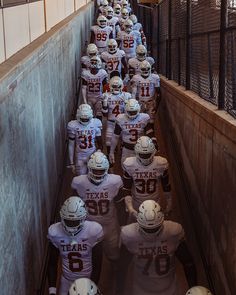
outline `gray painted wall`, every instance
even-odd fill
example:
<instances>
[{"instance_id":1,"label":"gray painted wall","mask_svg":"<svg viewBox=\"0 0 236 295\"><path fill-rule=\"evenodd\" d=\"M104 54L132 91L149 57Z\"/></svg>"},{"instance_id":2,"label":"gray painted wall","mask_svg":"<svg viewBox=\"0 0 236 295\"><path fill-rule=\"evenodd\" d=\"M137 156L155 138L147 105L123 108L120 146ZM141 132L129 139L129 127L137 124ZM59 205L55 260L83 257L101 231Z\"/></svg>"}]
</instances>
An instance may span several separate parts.
<instances>
[{"instance_id":1,"label":"gray painted wall","mask_svg":"<svg viewBox=\"0 0 236 295\"><path fill-rule=\"evenodd\" d=\"M215 106L201 99L194 93L186 90L172 81L162 80L162 93L163 101L160 106L160 114L162 126L166 129L165 133L167 137L172 137L172 142L176 152L180 155L179 164L180 169L182 168L184 177L187 182L188 200L190 205L188 214L191 216L197 230L198 242L201 245L202 253L206 260L207 269L211 275L215 289L214 295L225 295L236 294L236 217L235 211L236 203L236 120L223 111L218 111ZM188 228L189 232L193 231L193 228Z\"/></svg>"},{"instance_id":2,"label":"gray painted wall","mask_svg":"<svg viewBox=\"0 0 236 295\"><path fill-rule=\"evenodd\" d=\"M22 294L36 294L46 248L46 235L55 205L57 188L62 169L65 150L66 132L66 124L71 118L71 114L76 101L75 97L76 81L79 71L79 61L93 18L93 3L78 11L0 66L0 206L1 210L0 219L0 251L1 255L0 272L0 295Z\"/></svg>"}]
</instances>

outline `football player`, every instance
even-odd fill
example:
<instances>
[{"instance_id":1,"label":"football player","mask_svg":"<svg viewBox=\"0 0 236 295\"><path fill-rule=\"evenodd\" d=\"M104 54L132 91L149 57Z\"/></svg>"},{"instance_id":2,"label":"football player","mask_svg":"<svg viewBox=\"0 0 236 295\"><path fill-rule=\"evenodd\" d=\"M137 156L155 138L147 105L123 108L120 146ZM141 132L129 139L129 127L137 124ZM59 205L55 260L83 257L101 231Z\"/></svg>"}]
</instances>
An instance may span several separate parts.
<instances>
[{"instance_id":1,"label":"football player","mask_svg":"<svg viewBox=\"0 0 236 295\"><path fill-rule=\"evenodd\" d=\"M96 149L96 144L99 149L102 149L102 139L101 135L102 123L99 119L93 117L93 113L90 105L86 104L81 104L77 110L76 119L69 122L67 127L67 131L69 140L69 148L68 146L69 154L69 159L70 163L69 167L77 175L87 174L87 161L90 156Z\"/></svg>"},{"instance_id":2,"label":"football player","mask_svg":"<svg viewBox=\"0 0 236 295\"><path fill-rule=\"evenodd\" d=\"M191 288L187 291L186 295L213 295L210 290L202 286L195 286Z\"/></svg>"},{"instance_id":3,"label":"football player","mask_svg":"<svg viewBox=\"0 0 236 295\"><path fill-rule=\"evenodd\" d=\"M125 57L125 53L124 51L119 49L117 43L115 39L110 39L108 42L108 46L107 51L102 52L101 57L101 59L108 74L109 78L110 78L114 76L121 76L121 72L123 67L123 73L126 74L127 72L127 65Z\"/></svg>"},{"instance_id":4,"label":"football player","mask_svg":"<svg viewBox=\"0 0 236 295\"><path fill-rule=\"evenodd\" d=\"M75 280L71 286L69 290L69 291L68 295L102 295L96 284L91 280L88 278L80 278L76 280Z\"/></svg>"},{"instance_id":5,"label":"football player","mask_svg":"<svg viewBox=\"0 0 236 295\"><path fill-rule=\"evenodd\" d=\"M127 92L122 92L123 86L123 82L121 78L117 76L113 76L115 77L112 77L109 83L110 88L110 92L106 93L103 94L102 105L102 109L103 115L107 117L107 124L105 140L106 140L107 154L109 155L110 152L111 140L114 133L115 125L115 121L118 115L122 113L124 113L125 103L131 98L131 94Z\"/></svg>"},{"instance_id":6,"label":"football player","mask_svg":"<svg viewBox=\"0 0 236 295\"><path fill-rule=\"evenodd\" d=\"M132 14L131 14L129 18L130 18L133 23L133 29L139 31L141 35L143 45L146 47L147 46L146 43L146 39L143 29L142 24L138 22L136 15Z\"/></svg>"},{"instance_id":7,"label":"football player","mask_svg":"<svg viewBox=\"0 0 236 295\"><path fill-rule=\"evenodd\" d=\"M122 152L121 162L122 164L127 157L135 156L134 148L137 141L140 136L146 135L156 140L154 136L154 131L150 123L150 119L149 115L144 113L140 113L140 106L137 100L133 99L129 99L125 105L125 113L117 116L115 126L114 133L112 137L111 146L109 157L111 164L115 164L115 158L114 153L120 137L122 141Z\"/></svg>"},{"instance_id":8,"label":"football player","mask_svg":"<svg viewBox=\"0 0 236 295\"><path fill-rule=\"evenodd\" d=\"M121 177L118 175L112 174L108 174L109 164L107 157L102 152L98 151L92 154L88 162L88 174L79 176L73 178L71 186L85 202L88 212L88 220L95 221L102 225L104 233L103 247L104 253L110 262L115 266L116 262L119 257L119 232L120 230L116 213L115 202L119 201L121 197L120 191L122 191L123 183Z\"/></svg>"},{"instance_id":9,"label":"football player","mask_svg":"<svg viewBox=\"0 0 236 295\"><path fill-rule=\"evenodd\" d=\"M130 15L132 11L132 10L128 1L126 0L122 0L121 4L121 8L123 9L127 9L129 14Z\"/></svg>"},{"instance_id":10,"label":"football player","mask_svg":"<svg viewBox=\"0 0 236 295\"><path fill-rule=\"evenodd\" d=\"M105 12L105 15L107 19L107 25L111 27L113 29L112 34L112 38L116 39L117 34L120 30L119 22L119 18L116 16L114 16L114 12L112 7L110 6L108 6Z\"/></svg>"},{"instance_id":11,"label":"football player","mask_svg":"<svg viewBox=\"0 0 236 295\"><path fill-rule=\"evenodd\" d=\"M90 67L90 59L94 56L98 56L98 50L96 45L92 43L91 43L89 44L88 44L86 52L87 52L87 55L81 57L81 61L82 69L87 69L87 71Z\"/></svg>"},{"instance_id":12,"label":"football player","mask_svg":"<svg viewBox=\"0 0 236 295\"><path fill-rule=\"evenodd\" d=\"M109 2L106 0L102 0L101 3L101 4L98 9L98 17L100 15L104 15L105 17L105 12L108 6L109 6Z\"/></svg>"},{"instance_id":13,"label":"football player","mask_svg":"<svg viewBox=\"0 0 236 295\"><path fill-rule=\"evenodd\" d=\"M97 18L97 25L92 26L91 28L91 32L90 43L94 43L97 47L100 54L101 53L107 49L107 44L109 39L112 38L112 33L113 29L109 26L107 24L107 20L105 16L101 15Z\"/></svg>"},{"instance_id":14,"label":"football player","mask_svg":"<svg viewBox=\"0 0 236 295\"><path fill-rule=\"evenodd\" d=\"M162 187L166 201L166 214L170 213L172 207L171 188L169 181L168 165L168 161L163 157L159 156L155 156L156 150L155 144L153 143L152 139L146 136L141 136L137 141L135 148L136 157L130 157L125 160L123 164L123 169L124 195L126 195L125 200L127 208L130 214L130 220L133 220L132 215L136 216L139 207L144 200L150 199L154 200L158 202L160 199L159 182L161 182Z\"/></svg>"},{"instance_id":15,"label":"football player","mask_svg":"<svg viewBox=\"0 0 236 295\"><path fill-rule=\"evenodd\" d=\"M124 22L129 19L129 13L127 9L126 8L122 8L124 9L121 9L121 17L119 18L119 22L121 30L124 30Z\"/></svg>"},{"instance_id":16,"label":"football player","mask_svg":"<svg viewBox=\"0 0 236 295\"><path fill-rule=\"evenodd\" d=\"M140 205L137 217L137 222L122 227L121 232L121 240L123 245L121 249L120 270L121 280L119 284L120 289L124 288L124 283L122 282L125 278L128 263L133 257L133 262L132 277L133 281L131 285L133 289L131 295L147 295L151 294L166 295L177 295L175 263L175 255L183 265L189 287L196 285L196 269L191 255L184 238L184 231L182 227L179 223L173 222L168 220L164 220L164 216L158 203L152 200L146 200Z\"/></svg>"},{"instance_id":17,"label":"football player","mask_svg":"<svg viewBox=\"0 0 236 295\"><path fill-rule=\"evenodd\" d=\"M50 242L50 253L48 273L49 294L67 295L71 284L77 279L81 277L87 277L92 279L96 283L98 283L101 268L102 258L102 249L101 242L103 238L103 230L101 225L96 222L86 220L87 214L84 203L80 197L72 196L67 199L62 206L60 212L61 221L50 226L48 230L48 238ZM58 294L56 288L58 261L59 255L61 256L62 266L62 272L60 280L60 287Z\"/></svg>"},{"instance_id":18,"label":"football player","mask_svg":"<svg viewBox=\"0 0 236 295\"><path fill-rule=\"evenodd\" d=\"M147 55L147 50L145 46L141 44L136 47L136 56L132 58L129 59L128 64L128 68L130 79L136 74L141 74L140 67L141 62L145 60L149 62L152 68L152 72L154 71L154 67L153 66L155 62L155 61L152 57L148 56Z\"/></svg>"},{"instance_id":19,"label":"football player","mask_svg":"<svg viewBox=\"0 0 236 295\"><path fill-rule=\"evenodd\" d=\"M120 47L124 51L126 55L126 59L128 60L136 55L136 47L142 43L141 39L141 35L138 31L134 31L133 28L133 24L131 20L129 19L128 19L123 23L124 31L122 31L118 32L117 36L117 40Z\"/></svg>"},{"instance_id":20,"label":"football player","mask_svg":"<svg viewBox=\"0 0 236 295\"><path fill-rule=\"evenodd\" d=\"M90 60L90 70L86 70L82 71L81 78L82 76L82 95L84 103L88 103L92 108L94 110L96 118L102 119L101 106L101 99L103 91L103 86L104 88L107 83L107 79L108 75L106 71L102 68L102 64L101 59L97 56L93 56Z\"/></svg>"},{"instance_id":21,"label":"football player","mask_svg":"<svg viewBox=\"0 0 236 295\"><path fill-rule=\"evenodd\" d=\"M114 12L114 16L117 17L118 17L119 21L121 17L121 6L119 4L115 4L113 7Z\"/></svg>"},{"instance_id":22,"label":"football player","mask_svg":"<svg viewBox=\"0 0 236 295\"><path fill-rule=\"evenodd\" d=\"M159 75L152 73L151 72L151 66L149 62L145 60L140 63L140 68L141 74L134 75L131 81L132 93L132 97L137 98L141 105L141 111L148 113L150 117L150 121L153 125L154 124L156 112L160 102L160 79Z\"/></svg>"}]
</instances>

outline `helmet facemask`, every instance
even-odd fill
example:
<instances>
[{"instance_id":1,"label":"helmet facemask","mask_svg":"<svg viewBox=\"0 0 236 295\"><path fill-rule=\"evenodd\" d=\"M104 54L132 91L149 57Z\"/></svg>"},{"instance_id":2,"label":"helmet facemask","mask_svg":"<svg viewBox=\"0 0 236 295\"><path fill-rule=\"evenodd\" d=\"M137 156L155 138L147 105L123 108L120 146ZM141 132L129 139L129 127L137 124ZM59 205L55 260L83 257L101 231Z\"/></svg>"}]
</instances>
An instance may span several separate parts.
<instances>
[{"instance_id":1,"label":"helmet facemask","mask_svg":"<svg viewBox=\"0 0 236 295\"><path fill-rule=\"evenodd\" d=\"M150 76L151 72L151 66L149 62L145 60L142 62L141 62L140 66L141 76L144 78L148 78Z\"/></svg>"},{"instance_id":2,"label":"helmet facemask","mask_svg":"<svg viewBox=\"0 0 236 295\"><path fill-rule=\"evenodd\" d=\"M134 120L138 115L140 111L140 106L137 100L135 99L129 99L126 104L125 107L125 112L128 117L132 120Z\"/></svg>"},{"instance_id":3,"label":"helmet facemask","mask_svg":"<svg viewBox=\"0 0 236 295\"><path fill-rule=\"evenodd\" d=\"M109 161L108 161L106 156L101 152L96 152L92 154L88 162L88 176L91 181L96 184L98 184L102 183L108 173L109 165Z\"/></svg>"},{"instance_id":4,"label":"helmet facemask","mask_svg":"<svg viewBox=\"0 0 236 295\"><path fill-rule=\"evenodd\" d=\"M93 112L90 106L91 105L85 104L81 104L83 105L80 105L77 111L76 117L79 122L83 125L85 125L85 126L89 124L89 123L93 117Z\"/></svg>"},{"instance_id":5,"label":"helmet facemask","mask_svg":"<svg viewBox=\"0 0 236 295\"><path fill-rule=\"evenodd\" d=\"M158 203L152 200L146 200L140 205L137 217L137 221L139 225L139 229L142 234L146 237L150 237L150 238L158 236L162 230L163 229L164 215Z\"/></svg>"},{"instance_id":6,"label":"helmet facemask","mask_svg":"<svg viewBox=\"0 0 236 295\"><path fill-rule=\"evenodd\" d=\"M141 164L145 166L150 165L153 161L154 156L156 152L156 149L152 139L146 136L141 136L137 141L136 145L135 146L135 153L138 160Z\"/></svg>"},{"instance_id":7,"label":"helmet facemask","mask_svg":"<svg viewBox=\"0 0 236 295\"><path fill-rule=\"evenodd\" d=\"M79 197L73 196L72 196L65 201L61 208L60 212L61 222L66 233L72 236L74 236L78 234L82 229L84 224L84 222L87 216L87 212L85 208L85 203Z\"/></svg>"},{"instance_id":8,"label":"helmet facemask","mask_svg":"<svg viewBox=\"0 0 236 295\"><path fill-rule=\"evenodd\" d=\"M116 53L118 49L118 45L115 39L110 39L108 42L108 49L107 49L110 54L114 54Z\"/></svg>"}]
</instances>

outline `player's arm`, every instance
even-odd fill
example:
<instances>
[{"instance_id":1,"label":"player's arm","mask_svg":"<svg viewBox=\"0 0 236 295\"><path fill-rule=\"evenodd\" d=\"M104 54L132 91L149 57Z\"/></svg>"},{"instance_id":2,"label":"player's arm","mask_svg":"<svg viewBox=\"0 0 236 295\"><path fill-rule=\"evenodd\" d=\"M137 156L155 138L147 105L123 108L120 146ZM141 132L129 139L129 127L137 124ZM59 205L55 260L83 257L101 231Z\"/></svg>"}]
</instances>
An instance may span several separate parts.
<instances>
[{"instance_id":1,"label":"player's arm","mask_svg":"<svg viewBox=\"0 0 236 295\"><path fill-rule=\"evenodd\" d=\"M87 101L87 82L83 77L82 80L82 95L83 101L86 105Z\"/></svg>"},{"instance_id":2,"label":"player's arm","mask_svg":"<svg viewBox=\"0 0 236 295\"><path fill-rule=\"evenodd\" d=\"M90 43L95 43L95 34L93 30L91 30Z\"/></svg>"},{"instance_id":3,"label":"player's arm","mask_svg":"<svg viewBox=\"0 0 236 295\"><path fill-rule=\"evenodd\" d=\"M135 70L129 63L128 70L128 71L130 79L132 79L135 74Z\"/></svg>"},{"instance_id":4,"label":"player's arm","mask_svg":"<svg viewBox=\"0 0 236 295\"><path fill-rule=\"evenodd\" d=\"M117 34L117 38L116 39L118 46L119 49L121 46L121 32L120 30Z\"/></svg>"},{"instance_id":5,"label":"player's arm","mask_svg":"<svg viewBox=\"0 0 236 295\"><path fill-rule=\"evenodd\" d=\"M163 173L160 178L162 187L164 194L164 195L166 199L166 213L169 214L171 212L172 208L172 199L171 190L171 186L169 178L169 174L168 169L165 169Z\"/></svg>"},{"instance_id":6,"label":"player's arm","mask_svg":"<svg viewBox=\"0 0 236 295\"><path fill-rule=\"evenodd\" d=\"M106 62L102 56L101 54L102 68L107 71L107 63Z\"/></svg>"},{"instance_id":7,"label":"player's arm","mask_svg":"<svg viewBox=\"0 0 236 295\"><path fill-rule=\"evenodd\" d=\"M59 251L50 241L49 244L49 257L48 272L47 274L48 276L49 294L56 294L57 273L58 265Z\"/></svg>"},{"instance_id":8,"label":"player's arm","mask_svg":"<svg viewBox=\"0 0 236 295\"><path fill-rule=\"evenodd\" d=\"M131 80L131 92L132 98L136 99L136 97L138 89L137 85L134 80Z\"/></svg>"},{"instance_id":9,"label":"player's arm","mask_svg":"<svg viewBox=\"0 0 236 295\"><path fill-rule=\"evenodd\" d=\"M137 41L137 46L143 44L142 41L140 32L137 31L138 35L137 33L137 38L136 43Z\"/></svg>"},{"instance_id":10,"label":"player's arm","mask_svg":"<svg viewBox=\"0 0 236 295\"><path fill-rule=\"evenodd\" d=\"M103 253L102 248L102 241L98 243L92 248L92 267L91 280L98 284L98 283L100 276L102 264L102 257Z\"/></svg>"},{"instance_id":11,"label":"player's arm","mask_svg":"<svg viewBox=\"0 0 236 295\"><path fill-rule=\"evenodd\" d=\"M130 214L132 214L136 215L137 213L133 206L132 195L131 191L133 183L133 179L132 178L127 171L124 170L123 175L123 183L124 185L123 189L123 193L125 200L126 207L128 210Z\"/></svg>"},{"instance_id":12,"label":"player's arm","mask_svg":"<svg viewBox=\"0 0 236 295\"><path fill-rule=\"evenodd\" d=\"M108 117L108 97L107 90L104 94L103 92L102 102L101 100L102 104L102 113L104 117Z\"/></svg>"},{"instance_id":13,"label":"player's arm","mask_svg":"<svg viewBox=\"0 0 236 295\"><path fill-rule=\"evenodd\" d=\"M175 253L176 255L176 256L182 264L184 269L185 274L189 287L190 288L196 285L197 285L197 273L195 264L193 259L186 242L184 239L179 245Z\"/></svg>"},{"instance_id":14,"label":"player's arm","mask_svg":"<svg viewBox=\"0 0 236 295\"><path fill-rule=\"evenodd\" d=\"M114 131L114 135L112 136L111 147L109 157L109 159L112 165L113 164L115 163L115 158L114 153L119 140L120 135L122 130L119 124L116 122Z\"/></svg>"},{"instance_id":15,"label":"player's arm","mask_svg":"<svg viewBox=\"0 0 236 295\"><path fill-rule=\"evenodd\" d=\"M103 148L103 145L102 136L96 136L96 144L98 150L99 148L102 152Z\"/></svg>"},{"instance_id":16,"label":"player's arm","mask_svg":"<svg viewBox=\"0 0 236 295\"><path fill-rule=\"evenodd\" d=\"M123 65L123 69L125 76L127 74L128 70L127 64L125 56L124 55L121 59L122 67Z\"/></svg>"}]
</instances>

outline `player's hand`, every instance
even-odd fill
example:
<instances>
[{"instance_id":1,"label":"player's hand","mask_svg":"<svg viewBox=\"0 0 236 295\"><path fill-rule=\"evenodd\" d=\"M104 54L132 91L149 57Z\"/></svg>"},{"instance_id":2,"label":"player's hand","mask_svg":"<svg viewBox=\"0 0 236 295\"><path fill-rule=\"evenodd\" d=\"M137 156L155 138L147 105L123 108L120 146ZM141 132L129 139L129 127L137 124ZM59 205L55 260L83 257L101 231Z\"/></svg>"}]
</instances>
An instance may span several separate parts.
<instances>
[{"instance_id":1,"label":"player's hand","mask_svg":"<svg viewBox=\"0 0 236 295\"><path fill-rule=\"evenodd\" d=\"M71 169L71 170L74 175L76 171L75 166L74 164L70 164L66 166L68 167L66 168Z\"/></svg>"},{"instance_id":2,"label":"player's hand","mask_svg":"<svg viewBox=\"0 0 236 295\"><path fill-rule=\"evenodd\" d=\"M130 214L135 218L137 218L138 214L138 213L134 208L131 212L130 210Z\"/></svg>"},{"instance_id":3,"label":"player's hand","mask_svg":"<svg viewBox=\"0 0 236 295\"><path fill-rule=\"evenodd\" d=\"M108 95L107 90L103 95L103 97L102 104L104 108L107 108L108 106Z\"/></svg>"},{"instance_id":4,"label":"player's hand","mask_svg":"<svg viewBox=\"0 0 236 295\"><path fill-rule=\"evenodd\" d=\"M110 153L109 156L109 160L111 164L114 164L115 162L115 157L114 153Z\"/></svg>"}]
</instances>

